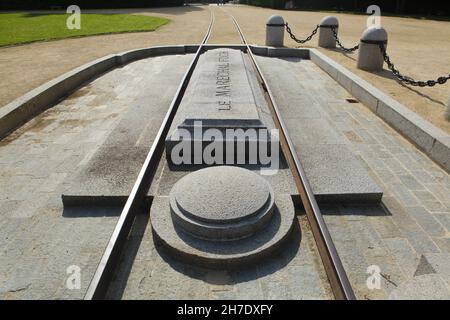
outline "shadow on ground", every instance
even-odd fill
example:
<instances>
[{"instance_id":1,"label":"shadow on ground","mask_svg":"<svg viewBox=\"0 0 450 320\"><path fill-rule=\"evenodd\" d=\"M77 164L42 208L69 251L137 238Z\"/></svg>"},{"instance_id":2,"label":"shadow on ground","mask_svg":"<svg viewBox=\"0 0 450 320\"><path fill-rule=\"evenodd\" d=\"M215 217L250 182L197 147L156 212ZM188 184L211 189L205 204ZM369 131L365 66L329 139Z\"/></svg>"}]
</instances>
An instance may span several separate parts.
<instances>
[{"instance_id":1,"label":"shadow on ground","mask_svg":"<svg viewBox=\"0 0 450 320\"><path fill-rule=\"evenodd\" d=\"M166 263L174 270L190 278L205 282L212 285L233 285L261 278L274 273L283 268L298 254L302 240L301 231L299 222L295 223L291 234L286 242L284 249L276 252L270 259L266 259L255 264L251 264L238 269L230 270L208 269L188 264L177 260L161 246L156 246L156 251L165 263ZM116 270L113 284L109 289L107 297L110 299L121 299L125 291L130 274L144 236L146 228L151 228L149 221L149 215L142 214L137 216L131 232L132 236L129 240L125 249L126 255L121 258L120 267Z\"/></svg>"},{"instance_id":2,"label":"shadow on ground","mask_svg":"<svg viewBox=\"0 0 450 320\"><path fill-rule=\"evenodd\" d=\"M370 217L391 216L392 214L381 204L375 204L371 205L354 203L321 203L320 208L323 215L336 216L363 216Z\"/></svg>"},{"instance_id":3,"label":"shadow on ground","mask_svg":"<svg viewBox=\"0 0 450 320\"><path fill-rule=\"evenodd\" d=\"M288 265L291 260L297 255L302 241L301 231L299 223L295 223L291 234L286 242L286 246L281 250L273 254L272 257L245 266L230 270L210 269L200 267L175 260L165 248L158 245L156 248L162 259L170 265L175 270L191 278L197 279L215 285L234 285L238 283L251 281L272 274Z\"/></svg>"}]
</instances>

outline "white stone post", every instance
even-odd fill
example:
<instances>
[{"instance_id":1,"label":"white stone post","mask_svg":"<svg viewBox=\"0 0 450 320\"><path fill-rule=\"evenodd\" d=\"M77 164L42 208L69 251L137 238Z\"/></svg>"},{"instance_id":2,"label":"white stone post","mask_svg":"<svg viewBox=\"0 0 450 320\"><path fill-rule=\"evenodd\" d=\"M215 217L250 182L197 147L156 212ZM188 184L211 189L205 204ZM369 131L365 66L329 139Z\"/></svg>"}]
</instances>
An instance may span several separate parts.
<instances>
[{"instance_id":1,"label":"white stone post","mask_svg":"<svg viewBox=\"0 0 450 320\"><path fill-rule=\"evenodd\" d=\"M335 28L337 34L339 27L339 23L337 18L333 16L325 16L327 17L323 18L319 25L320 26L319 31L319 39L318 43L320 47L327 48L336 48L336 41L331 28Z\"/></svg>"},{"instance_id":2,"label":"white stone post","mask_svg":"<svg viewBox=\"0 0 450 320\"><path fill-rule=\"evenodd\" d=\"M281 16L277 15L272 15L268 20L266 24L266 46L277 47L283 47L284 41L284 36L285 24L284 20Z\"/></svg>"},{"instance_id":3,"label":"white stone post","mask_svg":"<svg viewBox=\"0 0 450 320\"><path fill-rule=\"evenodd\" d=\"M363 34L360 42L358 59L357 63L357 67L364 70L369 71L379 71L383 69L384 59L382 53L380 49L380 44L382 43L387 47L388 36L386 30L382 27L369 27Z\"/></svg>"}]
</instances>

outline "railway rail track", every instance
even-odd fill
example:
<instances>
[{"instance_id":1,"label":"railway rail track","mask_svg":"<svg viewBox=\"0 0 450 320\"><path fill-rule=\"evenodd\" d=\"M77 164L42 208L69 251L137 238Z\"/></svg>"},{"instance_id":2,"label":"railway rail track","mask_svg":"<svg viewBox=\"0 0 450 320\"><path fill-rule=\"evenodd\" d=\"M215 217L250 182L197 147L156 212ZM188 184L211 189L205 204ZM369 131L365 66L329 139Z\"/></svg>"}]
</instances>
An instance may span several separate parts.
<instances>
[{"instance_id":1,"label":"railway rail track","mask_svg":"<svg viewBox=\"0 0 450 320\"><path fill-rule=\"evenodd\" d=\"M194 56L177 90L150 150L141 169L137 179L119 218L111 237L85 295L85 300L100 299L105 299L110 284L126 243L135 218L138 213L148 209L150 204L146 203L146 195L154 177L165 148L164 143L173 120L201 54L205 51L205 47L212 33L215 17L211 9L210 21L207 31ZM242 42L245 52L249 57L252 65L265 95L266 100L272 113L272 117L279 132L281 148L294 178L297 189L299 193L331 288L335 298L341 300L354 300L355 296L320 210L305 173L291 141L271 90L243 33L236 19L224 9L219 9L225 11L231 18Z\"/></svg>"}]
</instances>

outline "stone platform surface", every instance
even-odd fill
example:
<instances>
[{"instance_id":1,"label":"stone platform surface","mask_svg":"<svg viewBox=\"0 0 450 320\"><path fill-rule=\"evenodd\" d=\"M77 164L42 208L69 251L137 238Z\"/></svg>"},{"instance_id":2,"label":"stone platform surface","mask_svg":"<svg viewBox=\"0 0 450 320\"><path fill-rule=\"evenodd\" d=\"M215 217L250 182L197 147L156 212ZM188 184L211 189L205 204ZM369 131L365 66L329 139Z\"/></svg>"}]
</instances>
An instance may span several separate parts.
<instances>
[{"instance_id":1,"label":"stone platform surface","mask_svg":"<svg viewBox=\"0 0 450 320\"><path fill-rule=\"evenodd\" d=\"M65 205L110 204L114 201L119 204L124 203L129 195L144 161L152 145L154 139L159 129L177 89L180 80L193 56L188 55L153 58L156 63L142 64L142 75L136 75L133 87L122 94L128 98L123 102L128 106L120 121L101 146L84 165L78 166L77 171L66 179L68 186L63 195L63 201ZM121 87L126 85L125 78L123 81L118 81Z\"/></svg>"},{"instance_id":2,"label":"stone platform surface","mask_svg":"<svg viewBox=\"0 0 450 320\"><path fill-rule=\"evenodd\" d=\"M136 174L142 163L128 161L136 154L125 156L114 152L114 144L122 152L121 146L132 141L136 149L147 147L164 113L164 106L151 99L157 90L159 99L171 96L190 60L188 56L165 56L142 60L111 71L96 79L50 109L41 114L0 142L0 300L9 299L82 299L116 223L122 207L95 208L91 207L64 209L60 197L71 186L66 181L80 170L94 169L97 162L96 172L100 175L120 178L124 171ZM80 267L81 289L69 290L66 286L67 268L74 265ZM131 174L128 180L120 180L114 185L110 185L111 191L127 192L134 179ZM174 66L178 66L163 92L157 83L164 81L164 74L169 72ZM144 105L153 110L150 117ZM140 112L144 112L148 117L139 118ZM116 128L124 131L120 135Z\"/></svg>"},{"instance_id":3,"label":"stone platform surface","mask_svg":"<svg viewBox=\"0 0 450 320\"><path fill-rule=\"evenodd\" d=\"M148 81L164 69L164 65L171 62L171 57L161 57L159 72L148 74L143 66L157 58L140 61L104 75L0 142L1 185L0 204L0 299L82 298L116 222L120 208L97 209L87 208L81 211L64 212L60 197L65 189L64 180L76 171L78 166L86 165L130 107L127 93L141 81ZM357 296L361 299L397 298L426 297L448 298L450 286L448 256L450 252L450 176L361 104L347 104L348 93L311 62L276 59L278 63L283 63L296 70L295 75L306 89L316 93L314 99L320 100L325 115L333 120L334 129L343 136L349 147L384 192L382 203L387 210L387 214L377 208L342 205L322 207L326 221ZM154 245L147 216L140 216L131 235L130 263L122 267L121 276L116 279L116 297L133 298L316 298L331 298L311 236L304 216L299 217L302 240L294 239L289 249L263 265L234 272L220 272L184 266L159 253ZM68 276L67 268L72 265L81 266L81 290L68 290L64 284ZM367 267L378 265L381 271L381 290L370 290L366 287ZM277 176L266 178L273 181L274 191L285 192L291 188L289 173L282 169ZM159 168L157 182L166 179L175 183L185 173L181 171L170 175ZM168 184L152 185L152 192L167 193ZM328 102L339 97L340 101Z\"/></svg>"},{"instance_id":4,"label":"stone platform surface","mask_svg":"<svg viewBox=\"0 0 450 320\"><path fill-rule=\"evenodd\" d=\"M296 218L295 227L292 234L283 250L278 250L272 257L253 265L244 266L236 270L213 270L179 262L173 258L170 254L154 243L151 228L147 217L139 216L133 229L131 237L125 250L129 253L124 259L133 263L124 263L120 265L107 298L120 299L245 299L253 300L262 299L292 299L296 300L311 299L333 299L319 256L315 247L315 243L304 216Z\"/></svg>"},{"instance_id":5,"label":"stone platform surface","mask_svg":"<svg viewBox=\"0 0 450 320\"><path fill-rule=\"evenodd\" d=\"M343 137L335 131L321 112L321 104L296 81L292 71L284 65L276 63L279 59L261 58L263 69L266 68L279 105L284 113L289 132L317 199L321 201L369 201L377 203L381 200L382 192L347 146ZM63 195L63 201L66 206L73 206L91 204L124 204L147 152L153 140L148 138L156 134L165 110L170 102L177 83L171 80L180 72L179 65L189 58L184 56L179 58L160 77L141 89L145 92L132 102L132 106L98 151L92 157L88 163L67 179L71 185ZM203 129L210 128L238 129L265 128L270 129L274 127L262 93L247 57L240 50L224 49L215 49L206 52L201 56L173 122L166 143L166 157L171 160L172 148L180 142L176 132L181 128L193 131L194 121L202 121ZM191 155L192 163L195 157Z\"/></svg>"},{"instance_id":6,"label":"stone platform surface","mask_svg":"<svg viewBox=\"0 0 450 320\"><path fill-rule=\"evenodd\" d=\"M450 299L450 262L449 258L450 248L450 175L373 113L370 109L360 103L350 103L345 99L354 98L311 61L294 59L277 59L279 64L292 71L291 78L298 83L297 92L308 93L298 97L299 101L305 101L305 106L315 106L315 108L301 109L302 113L310 112L312 116L319 110L322 118L327 120L370 175L383 191L382 205L386 210L376 207L352 205L322 205L321 210L358 299ZM369 290L366 284L368 278L367 269L370 265L380 267L381 289ZM290 117L295 118L298 113L293 110L283 113L285 119ZM258 57L259 62L268 58Z\"/></svg>"},{"instance_id":7,"label":"stone platform surface","mask_svg":"<svg viewBox=\"0 0 450 320\"><path fill-rule=\"evenodd\" d=\"M152 229L150 219L160 211L168 210L169 204L167 200L174 185L188 175L190 171L172 170L164 157L158 166L158 174L151 187L150 194L155 197L150 216L139 216L135 224L125 250L126 254L118 268L114 282L108 294L108 298L137 299L329 299L333 298L316 246L305 216L296 210L294 212L302 216L295 217L293 229L284 246L257 262L242 266L237 269L205 268L197 265L180 262L180 257L174 258L173 252L168 250L157 241ZM270 185L276 195L280 195L282 200L279 204L292 209L292 202L289 195L294 193L295 185L289 169L285 168L278 171L277 175L262 176ZM238 246L228 249L230 257L241 247ZM246 167L256 174L261 174L258 168ZM246 245L258 246L258 243L246 243ZM259 241L268 241L260 237Z\"/></svg>"},{"instance_id":8,"label":"stone platform surface","mask_svg":"<svg viewBox=\"0 0 450 320\"><path fill-rule=\"evenodd\" d=\"M314 65L306 60L291 64L283 63L278 59L258 57L258 61L271 88L278 106L285 122L290 137L310 183L313 191L319 201L324 200L331 201L336 200L367 201L380 202L382 195L382 191L376 183L368 174L366 170L348 147L343 135L334 129L332 124L333 119L328 117L325 111L329 104L338 104L345 100L335 93L337 85L333 83L326 85L318 76L319 68L302 69L303 65Z\"/></svg>"},{"instance_id":9,"label":"stone platform surface","mask_svg":"<svg viewBox=\"0 0 450 320\"><path fill-rule=\"evenodd\" d=\"M172 128L180 124L178 119L191 120L201 120L205 121L209 124L216 126L222 124L238 125L242 122L259 122L259 117L252 89L250 85L245 66L246 55L239 50L222 48L207 51L201 55L197 66L193 74L180 107L180 111Z\"/></svg>"},{"instance_id":10,"label":"stone platform surface","mask_svg":"<svg viewBox=\"0 0 450 320\"><path fill-rule=\"evenodd\" d=\"M169 131L169 135L166 140L166 157L173 163L172 154L179 155L176 147L182 139L184 143L188 143L192 155L195 150L194 141L202 141L201 151L205 150L208 143L212 141L212 137L206 137L210 134L214 134L214 141L223 145L224 150L230 143L236 150L238 143L245 143L245 136L239 137L235 140L234 136L229 137L226 132L235 133L236 129L250 130L259 136L250 138L250 143L257 145L258 140L269 141L268 133L260 135L259 129L266 129L259 112L262 106L257 104L256 96L260 95L258 87L252 86L251 80L252 72L248 67L248 57L240 50L221 48L208 51L202 54L194 71L182 101ZM205 131L213 128L215 132ZM189 133L189 137L184 136Z\"/></svg>"}]
</instances>

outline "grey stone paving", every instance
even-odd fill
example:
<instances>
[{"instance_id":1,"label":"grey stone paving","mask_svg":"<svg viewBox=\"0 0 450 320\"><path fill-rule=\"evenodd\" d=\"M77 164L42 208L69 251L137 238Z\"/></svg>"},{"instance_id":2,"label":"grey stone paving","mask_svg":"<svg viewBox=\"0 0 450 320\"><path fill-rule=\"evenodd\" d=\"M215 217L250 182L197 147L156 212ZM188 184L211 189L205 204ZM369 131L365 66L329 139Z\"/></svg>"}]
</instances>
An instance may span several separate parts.
<instances>
[{"instance_id":1,"label":"grey stone paving","mask_svg":"<svg viewBox=\"0 0 450 320\"><path fill-rule=\"evenodd\" d=\"M289 64L280 62L280 59L258 57L259 62L270 85L291 139L304 169L308 176L311 187L318 200L332 201L337 200L364 201L380 202L382 195L382 191L349 149L345 141L345 137L330 124L330 120L327 116L327 107L323 102L325 98L327 103L340 103L339 95L335 95L336 89L331 85L324 88L322 82L322 75L312 71L305 75L306 70L292 69ZM297 65L311 64L311 61L299 61ZM303 79L298 79L298 73L302 73ZM324 96L324 91L327 91L327 97ZM322 95L316 98L315 94Z\"/></svg>"},{"instance_id":2,"label":"grey stone paving","mask_svg":"<svg viewBox=\"0 0 450 320\"><path fill-rule=\"evenodd\" d=\"M248 155L249 151L239 152L239 145L247 145L244 149L249 149L248 144L252 142L266 141L270 138L268 133L263 134L256 130L265 129L266 125L261 117L260 112L264 105L259 104L259 99L262 95L261 88L254 86L252 82L255 77L248 69L248 59L244 53L239 50L223 48L208 51L201 55L197 66L194 72L170 129L170 133L166 141L166 156L171 162L178 163L172 158L179 153L180 140L185 140L185 148L190 148L193 155L194 146L193 141L197 139L203 141L202 150L207 149L206 145L213 140L209 135L214 135L214 142L225 150L217 161L224 163L229 156L229 149L231 144L239 158ZM236 133L236 139L231 134L226 134L229 129L233 129L232 133ZM207 132L211 127L215 130ZM241 130L241 134L233 130ZM184 137L187 133L190 137ZM190 161L194 162L194 156Z\"/></svg>"},{"instance_id":3,"label":"grey stone paving","mask_svg":"<svg viewBox=\"0 0 450 320\"><path fill-rule=\"evenodd\" d=\"M175 56L152 58L133 63L105 74L33 120L0 142L0 299L57 299L61 298L78 299L83 297L114 227L121 208L86 209L79 213L76 209L63 211L61 195L67 187L67 178L84 166L88 165L108 136L116 136L118 141L126 136L129 131L119 134L114 130L126 117L127 112L138 102L146 101L151 104L155 121L143 118L147 125L142 132L145 141L151 141L154 127L159 127L157 115L165 108L151 99L156 92L161 95L160 87L150 85L174 63L187 65L189 61ZM81 268L81 290L67 290L66 285L67 275L66 268L74 264ZM177 84L180 79L173 77L172 81ZM170 96L170 90L165 90L164 95Z\"/></svg>"},{"instance_id":4,"label":"grey stone paving","mask_svg":"<svg viewBox=\"0 0 450 320\"><path fill-rule=\"evenodd\" d=\"M135 223L133 235L122 261L114 283L110 291L109 298L138 299L300 299L333 299L332 295L311 234L304 216L301 216L299 225L293 231L292 236L284 248L277 248L275 255L255 264L232 271L206 269L179 262L162 248L156 247L148 217L142 217ZM155 212L159 210L160 199L167 197L175 183L187 175L191 171L172 170L163 156L158 169L157 177L150 189L150 194L157 197L151 211L151 218ZM288 194L295 194L295 186L288 168L280 169L276 175L262 176L272 187L275 193L287 198L278 204L288 204L291 200ZM255 174L260 174L260 168L248 166ZM165 209L169 206L166 202ZM268 126L274 125L268 122Z\"/></svg>"},{"instance_id":5,"label":"grey stone paving","mask_svg":"<svg viewBox=\"0 0 450 320\"><path fill-rule=\"evenodd\" d=\"M180 124L177 120L184 120L188 119L197 120L203 120L216 125L223 123L225 119L231 122L231 125L235 126L240 122L260 122L252 90L249 83L244 60L246 55L239 50L227 49L218 49L205 52L200 58L180 107L181 111L174 122L172 128Z\"/></svg>"},{"instance_id":6,"label":"grey stone paving","mask_svg":"<svg viewBox=\"0 0 450 320\"><path fill-rule=\"evenodd\" d=\"M177 79L181 79L189 63L192 59L192 55L173 56L153 58L159 63L140 63L139 75L134 74L135 79L123 78L124 83L130 84L126 91L118 95L129 107L116 127L108 136L102 145L87 162L79 166L78 170L67 179L68 188L64 193L64 204L81 205L89 201L96 202L101 197L120 197L126 201L147 154L159 129L163 119L179 85ZM150 77L144 78L145 75L153 75Z\"/></svg>"},{"instance_id":7,"label":"grey stone paving","mask_svg":"<svg viewBox=\"0 0 450 320\"><path fill-rule=\"evenodd\" d=\"M132 261L132 263L122 263L107 297L117 299L247 299L253 300L262 299L333 299L330 288L315 247L315 243L304 216L300 216L298 226L301 228L295 228L292 239L284 250L280 250L274 256L255 265L244 267L233 271L205 269L176 261L161 248L155 247L151 229L148 225L148 217L140 215L135 223L131 238L126 249L128 255L124 257L123 261Z\"/></svg>"},{"instance_id":8,"label":"grey stone paving","mask_svg":"<svg viewBox=\"0 0 450 320\"><path fill-rule=\"evenodd\" d=\"M432 298L449 299L450 287L448 280L450 269L450 231L449 227L450 209L450 176L424 154L375 115L366 107L360 103L350 103L345 100L351 95L311 61L286 59L278 59L276 64L272 62L272 66L279 65L292 71L292 78L303 94L298 96L298 106L319 106L320 114L331 123L336 131L345 137L346 144L357 157L359 161L382 189L384 194L382 203L387 213L382 212L378 209L338 206L323 208L326 221L355 291L359 299L393 299ZM366 272L370 265L380 266L382 284L380 290L369 290L366 285L366 281L369 276ZM423 268L422 259L436 271L431 274L420 275ZM284 114L288 118L295 118L295 114ZM313 115L317 108L308 111Z\"/></svg>"},{"instance_id":9,"label":"grey stone paving","mask_svg":"<svg viewBox=\"0 0 450 320\"><path fill-rule=\"evenodd\" d=\"M89 164L101 146L123 119L139 92L130 93L135 88L161 73L173 57L161 57L143 60L113 71L96 80L0 142L0 299L39 298L82 298L115 224L120 208L63 210L60 196L68 186L65 181L78 169ZM362 105L347 103L348 93L311 62L273 59L289 68L306 93L298 98L321 107L321 113L345 139L345 143L384 192L383 205L387 210L387 214L376 208L342 205L323 208L326 220L357 295L361 299L412 298L432 298L449 299L450 241L450 179L449 175ZM135 223L126 260L116 278L112 297L166 299L184 298L189 299L210 298L287 299L332 299L305 216L299 216L301 234L297 232L288 249L263 264L231 272L194 268L178 263L154 246L147 216L141 215ZM71 265L81 266L81 290L68 290L65 285L68 275L65 269ZM367 267L378 265L381 271L381 290L369 290L366 285ZM291 176L281 169L278 175L266 178L273 181L274 190L292 190ZM179 171L168 177L164 168L159 169L157 182L162 176L173 183L186 173ZM158 194L168 194L170 182L157 188ZM147 72L153 62L158 66L151 72Z\"/></svg>"}]
</instances>

